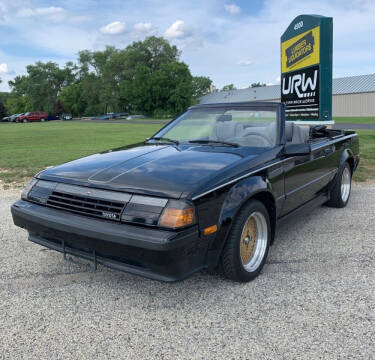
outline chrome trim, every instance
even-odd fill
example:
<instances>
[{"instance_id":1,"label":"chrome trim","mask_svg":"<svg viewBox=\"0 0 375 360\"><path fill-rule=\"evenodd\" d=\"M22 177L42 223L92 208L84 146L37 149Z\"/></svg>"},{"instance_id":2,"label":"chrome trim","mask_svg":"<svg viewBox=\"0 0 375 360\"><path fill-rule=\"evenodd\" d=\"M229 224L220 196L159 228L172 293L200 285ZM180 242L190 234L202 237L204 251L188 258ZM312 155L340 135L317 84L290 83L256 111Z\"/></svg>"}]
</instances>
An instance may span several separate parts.
<instances>
[{"instance_id":1,"label":"chrome trim","mask_svg":"<svg viewBox=\"0 0 375 360\"><path fill-rule=\"evenodd\" d=\"M340 141L344 140L357 136L357 134L349 134L351 135L346 135L342 137L338 138L337 138L334 140L330 140L328 139L323 145L317 146L315 147L312 143L311 147L312 151L314 151L327 146L330 145L334 144Z\"/></svg>"},{"instance_id":2,"label":"chrome trim","mask_svg":"<svg viewBox=\"0 0 375 360\"><path fill-rule=\"evenodd\" d=\"M333 174L336 174L338 170L336 169L334 169L330 171L308 182L297 188L296 188L289 192L285 194L287 199L289 195L291 195L303 189L308 186L309 186L318 181L324 178Z\"/></svg>"},{"instance_id":3,"label":"chrome trim","mask_svg":"<svg viewBox=\"0 0 375 360\"><path fill-rule=\"evenodd\" d=\"M216 186L216 187L209 190L193 197L192 199L193 201L209 193L214 191L231 184L237 181L247 177L261 171L271 167L275 165L277 165L289 160L293 159L295 157L290 157L283 160L279 161L276 162L252 171L241 176L237 178L231 180L223 184Z\"/></svg>"},{"instance_id":4,"label":"chrome trim","mask_svg":"<svg viewBox=\"0 0 375 360\"><path fill-rule=\"evenodd\" d=\"M83 187L72 185L58 183L54 191L64 193L81 196L88 197L96 198L106 200L122 202L127 202L131 199L131 194L115 192L113 191L100 190L87 187Z\"/></svg>"},{"instance_id":5,"label":"chrome trim","mask_svg":"<svg viewBox=\"0 0 375 360\"><path fill-rule=\"evenodd\" d=\"M192 199L193 201L201 197L219 189L235 182L242 179L254 174L258 172L283 162L288 161L294 158L295 157L289 157L285 159L263 167L252 171L246 174L227 182L221 185L215 187L207 191L193 197ZM336 143L340 141L344 140L357 136L357 134L351 134L338 138L337 140L331 141L327 140L327 143L317 147L312 146L311 144L311 152L312 152L319 149Z\"/></svg>"},{"instance_id":6,"label":"chrome trim","mask_svg":"<svg viewBox=\"0 0 375 360\"><path fill-rule=\"evenodd\" d=\"M163 207L167 204L168 200L169 199L157 198L145 196L133 195L130 200L129 202L132 203L140 204L145 205L156 206Z\"/></svg>"},{"instance_id":7,"label":"chrome trim","mask_svg":"<svg viewBox=\"0 0 375 360\"><path fill-rule=\"evenodd\" d=\"M57 184L58 183L48 181L40 180L38 180L37 185L36 183L37 187L38 187L50 189L54 190L56 188Z\"/></svg>"}]
</instances>

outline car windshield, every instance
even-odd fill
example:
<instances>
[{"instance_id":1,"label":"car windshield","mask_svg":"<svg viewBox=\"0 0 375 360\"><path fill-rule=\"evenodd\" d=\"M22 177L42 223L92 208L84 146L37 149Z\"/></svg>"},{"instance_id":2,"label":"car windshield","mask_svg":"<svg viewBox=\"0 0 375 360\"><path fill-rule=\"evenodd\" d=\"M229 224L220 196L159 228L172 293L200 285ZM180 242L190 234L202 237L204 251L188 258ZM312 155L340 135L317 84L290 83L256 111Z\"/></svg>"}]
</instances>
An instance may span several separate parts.
<instances>
[{"instance_id":1,"label":"car windshield","mask_svg":"<svg viewBox=\"0 0 375 360\"><path fill-rule=\"evenodd\" d=\"M192 143L196 142L201 144L233 146L264 147L274 147L277 143L277 113L276 109L270 108L258 109L260 108L217 108L213 107L211 108L197 108L189 110L159 132L153 137L157 140L176 141L180 143Z\"/></svg>"}]
</instances>

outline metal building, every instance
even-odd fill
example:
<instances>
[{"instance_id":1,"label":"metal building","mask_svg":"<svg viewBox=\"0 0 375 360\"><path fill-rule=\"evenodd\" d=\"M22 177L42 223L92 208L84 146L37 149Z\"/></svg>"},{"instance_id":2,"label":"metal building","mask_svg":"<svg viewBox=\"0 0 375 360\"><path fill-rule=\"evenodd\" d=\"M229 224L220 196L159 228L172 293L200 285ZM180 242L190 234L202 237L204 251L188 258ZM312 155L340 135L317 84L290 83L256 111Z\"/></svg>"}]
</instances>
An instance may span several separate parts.
<instances>
[{"instance_id":1,"label":"metal building","mask_svg":"<svg viewBox=\"0 0 375 360\"><path fill-rule=\"evenodd\" d=\"M343 117L347 116L356 117L375 117L375 74L364 75L345 77L333 79L333 117ZM281 90L280 85L271 85L262 87L225 91L211 93L206 95L201 98L201 103L231 102L242 101L280 101L280 94Z\"/></svg>"}]
</instances>

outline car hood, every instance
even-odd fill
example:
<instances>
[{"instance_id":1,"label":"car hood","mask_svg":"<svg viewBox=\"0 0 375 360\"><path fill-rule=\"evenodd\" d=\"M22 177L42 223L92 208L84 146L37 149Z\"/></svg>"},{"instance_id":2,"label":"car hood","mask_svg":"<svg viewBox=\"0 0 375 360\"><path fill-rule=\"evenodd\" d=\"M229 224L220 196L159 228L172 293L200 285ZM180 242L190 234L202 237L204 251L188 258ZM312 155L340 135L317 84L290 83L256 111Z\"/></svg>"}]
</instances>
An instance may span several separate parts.
<instances>
[{"instance_id":1,"label":"car hood","mask_svg":"<svg viewBox=\"0 0 375 360\"><path fill-rule=\"evenodd\" d=\"M42 179L100 188L176 198L189 194L218 173L238 162L245 157L254 157L255 155L244 154L240 148L235 148L187 145L183 146L163 145L144 145L132 146L96 154L47 169L37 176Z\"/></svg>"}]
</instances>

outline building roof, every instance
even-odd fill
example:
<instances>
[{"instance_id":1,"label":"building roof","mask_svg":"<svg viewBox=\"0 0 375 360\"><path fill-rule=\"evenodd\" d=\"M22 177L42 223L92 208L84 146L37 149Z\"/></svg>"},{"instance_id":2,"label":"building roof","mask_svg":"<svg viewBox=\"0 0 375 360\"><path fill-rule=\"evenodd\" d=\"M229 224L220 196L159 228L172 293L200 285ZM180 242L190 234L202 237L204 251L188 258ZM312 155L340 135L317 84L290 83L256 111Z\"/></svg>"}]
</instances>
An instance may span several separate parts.
<instances>
[{"instance_id":1,"label":"building roof","mask_svg":"<svg viewBox=\"0 0 375 360\"><path fill-rule=\"evenodd\" d=\"M375 74L367 74L369 75L364 75L345 77L333 79L333 95L340 94L360 93L367 92L375 92Z\"/></svg>"},{"instance_id":2,"label":"building roof","mask_svg":"<svg viewBox=\"0 0 375 360\"><path fill-rule=\"evenodd\" d=\"M201 99L201 103L209 103L232 102L244 101L267 100L275 100L280 98L280 92L281 90L280 85L272 85L261 87L251 88L217 92L205 95ZM367 74L369 75L364 75L345 77L333 79L333 95L369 92L375 92L375 74Z\"/></svg>"}]
</instances>

